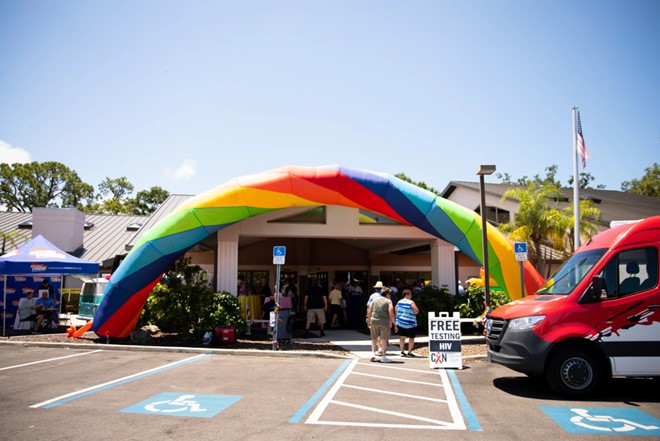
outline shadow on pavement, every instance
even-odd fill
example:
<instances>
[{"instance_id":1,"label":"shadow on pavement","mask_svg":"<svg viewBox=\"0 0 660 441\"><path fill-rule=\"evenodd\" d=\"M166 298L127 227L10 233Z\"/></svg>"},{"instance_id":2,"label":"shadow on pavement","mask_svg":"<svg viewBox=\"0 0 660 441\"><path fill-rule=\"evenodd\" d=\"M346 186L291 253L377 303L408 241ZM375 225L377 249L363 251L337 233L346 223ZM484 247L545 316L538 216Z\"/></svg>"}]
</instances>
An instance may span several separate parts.
<instances>
[{"instance_id":1,"label":"shadow on pavement","mask_svg":"<svg viewBox=\"0 0 660 441\"><path fill-rule=\"evenodd\" d=\"M579 401L596 402L623 402L632 406L636 402L660 403L660 378L616 378L608 382L602 390L589 398L580 398ZM493 385L505 393L521 397L555 401L562 398L555 394L545 381L544 377L537 377L518 376L514 377L501 377L493 380Z\"/></svg>"}]
</instances>

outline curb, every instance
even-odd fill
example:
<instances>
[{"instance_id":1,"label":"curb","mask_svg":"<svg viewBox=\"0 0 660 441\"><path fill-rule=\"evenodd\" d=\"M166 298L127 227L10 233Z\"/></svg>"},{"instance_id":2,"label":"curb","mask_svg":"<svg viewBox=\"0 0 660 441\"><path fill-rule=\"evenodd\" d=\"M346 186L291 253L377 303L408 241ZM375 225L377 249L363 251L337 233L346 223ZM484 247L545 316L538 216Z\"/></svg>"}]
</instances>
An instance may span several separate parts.
<instances>
[{"instance_id":1,"label":"curb","mask_svg":"<svg viewBox=\"0 0 660 441\"><path fill-rule=\"evenodd\" d=\"M206 354L217 354L241 356L252 356L256 355L270 357L289 357L293 356L317 358L353 359L356 357L352 354L344 355L322 352L300 351L270 351L250 349L232 349L210 348L179 347L163 346L137 346L106 344L95 344L77 343L73 344L52 342L6 341L0 341L0 345L10 345L22 347L42 348L87 349L94 349L124 351L163 352L189 353Z\"/></svg>"}]
</instances>

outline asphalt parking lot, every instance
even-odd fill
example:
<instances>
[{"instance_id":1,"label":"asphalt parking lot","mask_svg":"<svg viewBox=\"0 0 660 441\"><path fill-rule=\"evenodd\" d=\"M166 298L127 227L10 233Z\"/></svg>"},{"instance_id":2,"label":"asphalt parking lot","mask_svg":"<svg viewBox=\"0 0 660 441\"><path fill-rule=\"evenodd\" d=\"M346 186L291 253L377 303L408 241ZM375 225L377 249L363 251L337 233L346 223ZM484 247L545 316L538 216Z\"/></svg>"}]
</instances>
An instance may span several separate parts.
<instances>
[{"instance_id":1,"label":"asphalt parking lot","mask_svg":"<svg viewBox=\"0 0 660 441\"><path fill-rule=\"evenodd\" d=\"M0 345L0 380L4 386L0 395L0 422L3 440L90 440L147 439L197 440L218 439L397 439L404 438L429 439L449 436L454 439L491 440L568 438L583 439L631 439L635 436L660 436L660 391L657 380L614 380L606 394L589 401L572 402L557 399L543 383L484 361L466 361L462 370L429 369L427 359L401 359L399 363L385 365L351 357L320 358L296 355L275 357L265 352L252 355L229 355L218 353L153 352L29 347L20 345Z\"/></svg>"}]
</instances>

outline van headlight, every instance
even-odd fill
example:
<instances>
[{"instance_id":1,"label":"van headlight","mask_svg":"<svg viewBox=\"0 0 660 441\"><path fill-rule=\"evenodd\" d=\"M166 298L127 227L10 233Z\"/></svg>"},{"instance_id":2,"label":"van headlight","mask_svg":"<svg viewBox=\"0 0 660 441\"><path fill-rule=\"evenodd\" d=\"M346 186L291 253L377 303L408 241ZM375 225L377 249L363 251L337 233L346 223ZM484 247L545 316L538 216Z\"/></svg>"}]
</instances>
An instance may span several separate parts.
<instances>
[{"instance_id":1,"label":"van headlight","mask_svg":"<svg viewBox=\"0 0 660 441\"><path fill-rule=\"evenodd\" d=\"M545 319L545 315L540 315L538 316L534 316L524 317L513 319L509 322L508 331L524 331L532 329L541 323Z\"/></svg>"}]
</instances>

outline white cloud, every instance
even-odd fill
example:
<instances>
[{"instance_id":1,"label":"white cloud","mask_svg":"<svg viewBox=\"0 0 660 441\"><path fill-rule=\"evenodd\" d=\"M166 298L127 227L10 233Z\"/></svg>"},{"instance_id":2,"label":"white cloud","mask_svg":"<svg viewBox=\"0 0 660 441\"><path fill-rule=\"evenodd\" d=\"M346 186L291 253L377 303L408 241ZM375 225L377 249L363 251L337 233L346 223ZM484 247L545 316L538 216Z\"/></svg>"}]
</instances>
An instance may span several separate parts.
<instances>
[{"instance_id":1,"label":"white cloud","mask_svg":"<svg viewBox=\"0 0 660 441\"><path fill-rule=\"evenodd\" d=\"M27 163L32 161L31 157L29 152L21 148L13 147L9 144L1 140L0 141L0 163L12 164L15 163Z\"/></svg>"},{"instance_id":2,"label":"white cloud","mask_svg":"<svg viewBox=\"0 0 660 441\"><path fill-rule=\"evenodd\" d=\"M196 161L188 159L185 159L181 164L176 167L166 167L163 171L166 175L176 180L183 180L192 178L196 173Z\"/></svg>"}]
</instances>

